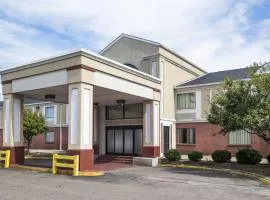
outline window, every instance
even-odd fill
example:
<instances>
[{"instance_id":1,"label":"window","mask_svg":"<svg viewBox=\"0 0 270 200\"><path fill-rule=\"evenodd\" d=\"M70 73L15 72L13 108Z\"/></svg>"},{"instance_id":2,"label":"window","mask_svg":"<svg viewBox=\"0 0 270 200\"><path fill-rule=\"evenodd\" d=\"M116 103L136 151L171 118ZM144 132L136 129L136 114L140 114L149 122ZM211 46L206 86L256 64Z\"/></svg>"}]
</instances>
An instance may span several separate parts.
<instances>
[{"instance_id":1,"label":"window","mask_svg":"<svg viewBox=\"0 0 270 200\"><path fill-rule=\"evenodd\" d=\"M251 144L251 137L250 133L247 132L243 130L237 130L239 131L234 131L229 133L229 144L232 145L247 145Z\"/></svg>"},{"instance_id":2,"label":"window","mask_svg":"<svg viewBox=\"0 0 270 200\"><path fill-rule=\"evenodd\" d=\"M106 118L110 120L111 119L123 119L123 106L121 105L117 105L113 106L107 106L106 109L107 116Z\"/></svg>"},{"instance_id":3,"label":"window","mask_svg":"<svg viewBox=\"0 0 270 200\"><path fill-rule=\"evenodd\" d=\"M178 111L180 109L195 109L196 105L196 97L195 93L183 93L181 94L177 94L177 107Z\"/></svg>"},{"instance_id":4,"label":"window","mask_svg":"<svg viewBox=\"0 0 270 200\"><path fill-rule=\"evenodd\" d=\"M55 106L48 106L46 107L45 108L45 117L46 121L54 122L55 120Z\"/></svg>"},{"instance_id":5,"label":"window","mask_svg":"<svg viewBox=\"0 0 270 200\"><path fill-rule=\"evenodd\" d=\"M157 62L156 61L152 61L151 71L151 75L157 77L158 77L158 73L156 72L158 72L157 67Z\"/></svg>"},{"instance_id":6,"label":"window","mask_svg":"<svg viewBox=\"0 0 270 200\"><path fill-rule=\"evenodd\" d=\"M177 128L176 131L176 139L177 144L195 144L195 128Z\"/></svg>"},{"instance_id":7,"label":"window","mask_svg":"<svg viewBox=\"0 0 270 200\"><path fill-rule=\"evenodd\" d=\"M54 132L45 132L45 143L54 143L55 139L54 134Z\"/></svg>"},{"instance_id":8,"label":"window","mask_svg":"<svg viewBox=\"0 0 270 200\"><path fill-rule=\"evenodd\" d=\"M142 117L143 112L143 108L142 104L132 104L128 105L125 105L124 108L124 116L126 119L137 118L142 118L143 116Z\"/></svg>"},{"instance_id":9,"label":"window","mask_svg":"<svg viewBox=\"0 0 270 200\"><path fill-rule=\"evenodd\" d=\"M121 119L125 119L142 118L143 116L143 109L142 104L131 104L127 105L123 105L107 106L106 109L106 119L108 120Z\"/></svg>"}]
</instances>

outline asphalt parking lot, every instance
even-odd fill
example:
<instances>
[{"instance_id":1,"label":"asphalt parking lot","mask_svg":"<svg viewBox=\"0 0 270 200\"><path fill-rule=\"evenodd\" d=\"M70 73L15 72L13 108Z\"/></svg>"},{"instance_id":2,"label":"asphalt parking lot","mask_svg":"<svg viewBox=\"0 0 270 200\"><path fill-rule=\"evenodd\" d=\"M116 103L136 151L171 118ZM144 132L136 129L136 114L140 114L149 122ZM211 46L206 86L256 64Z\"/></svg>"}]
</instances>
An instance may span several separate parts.
<instances>
[{"instance_id":1,"label":"asphalt parking lot","mask_svg":"<svg viewBox=\"0 0 270 200\"><path fill-rule=\"evenodd\" d=\"M206 172L182 169L170 169L139 167L133 167L109 172L105 176L97 177L74 177L62 175L53 176L47 173L41 173L25 171L0 169L0 200L12 199L21 200L25 199L30 200L56 200L63 199L67 200L82 199L100 200L103 199L135 200L150 199L164 199L168 200L173 199L187 199L191 200L200 199L222 199L227 200L242 199L249 200L270 199L270 187L263 187L259 181L246 178L213 172Z\"/></svg>"}]
</instances>

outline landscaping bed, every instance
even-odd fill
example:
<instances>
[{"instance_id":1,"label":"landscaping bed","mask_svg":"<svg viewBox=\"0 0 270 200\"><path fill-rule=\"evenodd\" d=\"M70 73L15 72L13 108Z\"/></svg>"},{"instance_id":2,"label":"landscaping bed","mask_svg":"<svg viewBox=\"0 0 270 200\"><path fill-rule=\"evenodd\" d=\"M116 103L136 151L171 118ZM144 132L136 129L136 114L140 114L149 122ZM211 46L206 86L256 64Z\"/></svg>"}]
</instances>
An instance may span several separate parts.
<instances>
[{"instance_id":1,"label":"landscaping bed","mask_svg":"<svg viewBox=\"0 0 270 200\"><path fill-rule=\"evenodd\" d=\"M239 170L244 172L255 173L263 176L270 177L270 165L264 164L251 165L245 164L240 164L235 162L223 163L216 163L212 161L201 161L197 162L186 160L173 161L169 161L169 160L164 158L160 160L160 164L165 164L180 165L180 164L196 166L203 167L218 169L226 169Z\"/></svg>"}]
</instances>

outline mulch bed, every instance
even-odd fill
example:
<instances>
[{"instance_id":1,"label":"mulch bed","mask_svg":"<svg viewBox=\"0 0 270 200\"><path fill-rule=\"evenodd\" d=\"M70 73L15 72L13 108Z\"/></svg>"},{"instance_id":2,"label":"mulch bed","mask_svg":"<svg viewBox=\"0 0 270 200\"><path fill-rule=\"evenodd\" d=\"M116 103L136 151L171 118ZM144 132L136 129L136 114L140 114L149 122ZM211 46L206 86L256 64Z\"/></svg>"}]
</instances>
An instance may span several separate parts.
<instances>
[{"instance_id":1,"label":"mulch bed","mask_svg":"<svg viewBox=\"0 0 270 200\"><path fill-rule=\"evenodd\" d=\"M163 159L159 162L162 164L184 164L189 165L206 167L213 168L229 169L238 170L245 172L255 173L260 175L270 177L270 165L264 164L253 165L239 164L235 162L227 163L217 163L210 161L203 161L197 162L185 160L183 160L171 162L166 159Z\"/></svg>"}]
</instances>

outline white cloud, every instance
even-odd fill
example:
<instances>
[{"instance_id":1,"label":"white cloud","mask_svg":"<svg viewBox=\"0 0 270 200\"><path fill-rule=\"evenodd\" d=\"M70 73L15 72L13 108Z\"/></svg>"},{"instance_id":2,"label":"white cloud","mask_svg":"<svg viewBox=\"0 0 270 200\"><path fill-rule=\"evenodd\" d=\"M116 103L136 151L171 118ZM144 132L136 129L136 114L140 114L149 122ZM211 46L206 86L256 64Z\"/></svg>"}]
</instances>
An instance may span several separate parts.
<instances>
[{"instance_id":1,"label":"white cloud","mask_svg":"<svg viewBox=\"0 0 270 200\"><path fill-rule=\"evenodd\" d=\"M192 0L186 1L172 0L168 1L158 0L138 0L134 1L118 0L103 0L99 1L81 0L74 1L58 0L23 0L10 0L5 2L0 0L0 7L14 23L22 23L23 25L8 24L2 20L0 24L0 30L1 36L0 45L7 43L10 48L0 48L0 59L7 63L11 60L18 62L44 56L60 49L72 47L76 42L92 50L97 50L103 47L115 37L123 32L136 35L160 42L180 53L208 71L213 71L247 66L254 61L262 61L269 60L269 42L270 38L269 31L270 26L269 19L263 19L255 23L251 19L250 12L255 4L263 3L263 1L249 0L238 1L228 0L214 0L202 1ZM37 28L42 27L60 35L54 39L62 41L62 37L68 37L75 41L65 41L66 46L60 46L54 43L52 39L39 42L32 40L32 34L36 37L47 35ZM9 28L2 31L3 24ZM18 49L24 49L23 53ZM23 35L27 35L26 40ZM26 30L31 27L30 31Z\"/></svg>"}]
</instances>

